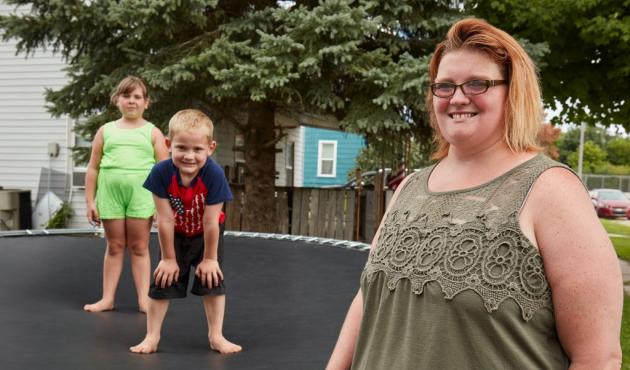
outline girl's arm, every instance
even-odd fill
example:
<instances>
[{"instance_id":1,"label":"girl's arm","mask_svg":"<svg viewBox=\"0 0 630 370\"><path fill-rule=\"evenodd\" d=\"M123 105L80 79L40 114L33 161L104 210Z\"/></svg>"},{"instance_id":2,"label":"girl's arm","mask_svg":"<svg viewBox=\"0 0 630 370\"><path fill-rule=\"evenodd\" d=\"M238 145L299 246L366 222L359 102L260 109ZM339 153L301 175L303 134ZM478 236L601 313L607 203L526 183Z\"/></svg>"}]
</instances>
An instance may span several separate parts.
<instances>
[{"instance_id":1,"label":"girl's arm","mask_svg":"<svg viewBox=\"0 0 630 370\"><path fill-rule=\"evenodd\" d=\"M327 366L325 370L345 370L350 368L352 363L352 359L354 355L356 343L363 316L363 301L360 289L350 306L341 330L339 337ZM373 251L376 249L375 245L378 240L386 218L389 211L396 201L401 190L405 187L406 183L411 177L409 174L400 184L392 197L385 213L371 243L370 250Z\"/></svg>"},{"instance_id":2,"label":"girl's arm","mask_svg":"<svg viewBox=\"0 0 630 370\"><path fill-rule=\"evenodd\" d=\"M525 206L529 208L536 241L543 259L546 275L551 289L557 328L560 341L571 362L570 369L619 369L621 365L620 333L623 299L622 279L618 259L609 239L595 212L589 196L576 176L563 168L553 168L544 172L535 183Z\"/></svg>"},{"instance_id":3,"label":"girl's arm","mask_svg":"<svg viewBox=\"0 0 630 370\"><path fill-rule=\"evenodd\" d=\"M88 222L93 225L100 224L100 220L97 212L95 203L96 187L103 147L103 126L97 132L93 140L90 159L87 167L85 181L85 196Z\"/></svg>"},{"instance_id":4,"label":"girl's arm","mask_svg":"<svg viewBox=\"0 0 630 370\"><path fill-rule=\"evenodd\" d=\"M154 149L155 157L157 163L169 157L168 149L166 145L165 138L160 129L154 127L152 131L152 142Z\"/></svg>"}]
</instances>

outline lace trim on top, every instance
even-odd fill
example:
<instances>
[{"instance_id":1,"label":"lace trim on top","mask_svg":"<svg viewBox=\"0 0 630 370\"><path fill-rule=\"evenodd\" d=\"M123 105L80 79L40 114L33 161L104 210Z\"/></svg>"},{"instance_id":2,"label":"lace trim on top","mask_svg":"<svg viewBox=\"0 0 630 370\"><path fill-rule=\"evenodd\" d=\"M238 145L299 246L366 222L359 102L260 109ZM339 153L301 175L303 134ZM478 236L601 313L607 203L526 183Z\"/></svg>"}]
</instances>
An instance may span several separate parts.
<instances>
[{"instance_id":1,"label":"lace trim on top","mask_svg":"<svg viewBox=\"0 0 630 370\"><path fill-rule=\"evenodd\" d=\"M521 309L523 319L528 322L537 310L544 308L552 310L551 293L545 274L541 255L520 230L518 214L530 188L537 177L546 169L561 165L540 154L506 173L479 187L457 191L441 193L429 193L427 185L427 180L434 166L414 174L402 190L387 216L375 248L371 253L363 272L363 277L369 283L374 281L378 272L384 272L388 289L394 290L401 279L409 279L414 294L422 294L426 284L431 281L439 283L446 299L451 299L461 291L472 290L480 296L488 312L496 311L502 302L509 298L513 299Z\"/></svg>"}]
</instances>

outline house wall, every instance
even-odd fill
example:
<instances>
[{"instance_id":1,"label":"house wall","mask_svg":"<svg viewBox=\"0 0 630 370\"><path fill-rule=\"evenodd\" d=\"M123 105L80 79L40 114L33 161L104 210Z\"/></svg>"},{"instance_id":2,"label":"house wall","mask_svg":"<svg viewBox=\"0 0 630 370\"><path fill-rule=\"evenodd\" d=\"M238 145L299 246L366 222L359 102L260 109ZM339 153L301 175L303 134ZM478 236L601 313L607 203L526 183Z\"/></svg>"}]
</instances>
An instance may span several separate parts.
<instances>
[{"instance_id":1,"label":"house wall","mask_svg":"<svg viewBox=\"0 0 630 370\"><path fill-rule=\"evenodd\" d=\"M276 186L302 186L303 180L302 172L303 166L303 145L304 127L300 126L296 128L288 130L286 136L276 144L276 149L281 150L282 151L276 153L276 162L275 160L277 176L275 183ZM291 183L287 177L287 166L290 166L288 151L292 142L294 146L293 181Z\"/></svg>"},{"instance_id":2,"label":"house wall","mask_svg":"<svg viewBox=\"0 0 630 370\"><path fill-rule=\"evenodd\" d=\"M31 191L31 198L34 208L38 199L49 189L62 199L67 197L69 160L67 140L69 120L65 117L54 118L47 112L44 94L46 88L57 89L65 85L67 80L62 70L65 65L60 56L56 56L42 50L38 50L26 60L23 54L16 56L16 40L0 41L0 185L6 189L26 189ZM48 143L55 143L59 145L59 154L55 158L48 155ZM5 15L12 13L15 7L4 4L0 1L0 14ZM48 176L49 169L51 174L49 182Z\"/></svg>"},{"instance_id":3,"label":"house wall","mask_svg":"<svg viewBox=\"0 0 630 370\"><path fill-rule=\"evenodd\" d=\"M223 167L226 166L233 166L235 161L235 155L233 150L234 142L234 137L236 133L236 129L233 125L226 121L215 122L214 133L214 139L217 143L217 147L212 157L218 163Z\"/></svg>"},{"instance_id":4,"label":"house wall","mask_svg":"<svg viewBox=\"0 0 630 370\"><path fill-rule=\"evenodd\" d=\"M362 136L355 134L332 130L323 129L305 126L304 141L304 167L303 172L304 176L303 187L314 187L334 185L340 185L346 182L348 172L356 167L355 162L356 157L361 149L365 146L365 141ZM320 140L333 141L337 141L336 173L336 177L321 177L317 176L318 144Z\"/></svg>"},{"instance_id":5,"label":"house wall","mask_svg":"<svg viewBox=\"0 0 630 370\"><path fill-rule=\"evenodd\" d=\"M301 126L296 129L295 146L295 156L294 179L294 187L304 187L304 163L305 131L305 126Z\"/></svg>"}]
</instances>

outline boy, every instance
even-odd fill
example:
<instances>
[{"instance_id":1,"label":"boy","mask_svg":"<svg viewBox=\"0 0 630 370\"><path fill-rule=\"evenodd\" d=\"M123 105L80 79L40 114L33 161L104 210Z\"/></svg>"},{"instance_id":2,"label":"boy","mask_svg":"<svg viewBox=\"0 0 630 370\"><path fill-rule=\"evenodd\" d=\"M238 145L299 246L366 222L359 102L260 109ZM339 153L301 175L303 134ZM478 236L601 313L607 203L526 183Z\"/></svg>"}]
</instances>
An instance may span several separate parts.
<instances>
[{"instance_id":1,"label":"boy","mask_svg":"<svg viewBox=\"0 0 630 370\"><path fill-rule=\"evenodd\" d=\"M197 110L188 109L177 112L169 122L167 145L172 157L155 165L144 184L145 188L151 191L157 208L159 237L161 250L161 259L153 275L154 281L149 292L150 300L147 315L147 335L141 343L130 348L131 352L149 354L157 351L162 324L171 298L184 298L186 294L190 268L196 266L194 283L191 293L202 296L208 324L208 338L211 349L225 354L239 352L242 348L226 339L222 332L225 303L225 290L220 266L222 262L223 202L231 200L232 195L222 169L208 158L216 148L216 143L213 139L213 123L205 114Z\"/></svg>"}]
</instances>

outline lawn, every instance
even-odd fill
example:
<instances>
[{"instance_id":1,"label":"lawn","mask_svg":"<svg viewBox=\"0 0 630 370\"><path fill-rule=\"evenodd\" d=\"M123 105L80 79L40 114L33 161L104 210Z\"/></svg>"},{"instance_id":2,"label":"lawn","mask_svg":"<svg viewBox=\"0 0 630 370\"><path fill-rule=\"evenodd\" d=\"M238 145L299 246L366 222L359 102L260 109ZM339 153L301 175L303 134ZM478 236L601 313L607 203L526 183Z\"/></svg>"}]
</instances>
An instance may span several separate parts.
<instances>
[{"instance_id":1,"label":"lawn","mask_svg":"<svg viewBox=\"0 0 630 370\"><path fill-rule=\"evenodd\" d=\"M611 236L610 238L614 246L618 256L623 259L630 261L630 226L627 226L621 223L610 220L600 219L604 227L609 234L619 235L621 236ZM630 298L627 294L624 299L624 303L621 332L621 341L623 356L623 361L622 370L630 370Z\"/></svg>"},{"instance_id":2,"label":"lawn","mask_svg":"<svg viewBox=\"0 0 630 370\"><path fill-rule=\"evenodd\" d=\"M623 313L622 317L621 336L621 343L623 356L622 365L622 370L630 370L630 298L626 294L624 301Z\"/></svg>"},{"instance_id":3,"label":"lawn","mask_svg":"<svg viewBox=\"0 0 630 370\"><path fill-rule=\"evenodd\" d=\"M616 221L604 219L600 219L604 227L609 234L611 234L610 238L614 246L618 256L622 259L630 261L630 226L621 223Z\"/></svg>"}]
</instances>

